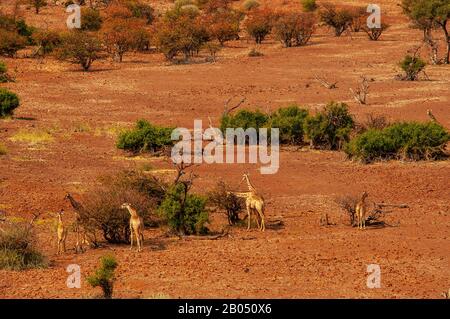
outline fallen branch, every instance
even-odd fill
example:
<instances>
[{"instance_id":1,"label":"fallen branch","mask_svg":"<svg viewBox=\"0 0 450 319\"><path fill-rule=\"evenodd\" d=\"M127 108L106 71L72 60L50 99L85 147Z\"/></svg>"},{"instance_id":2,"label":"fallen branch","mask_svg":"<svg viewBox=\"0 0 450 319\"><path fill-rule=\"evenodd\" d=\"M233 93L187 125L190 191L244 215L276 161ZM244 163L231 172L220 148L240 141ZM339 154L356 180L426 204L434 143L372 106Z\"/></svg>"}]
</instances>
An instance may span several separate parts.
<instances>
[{"instance_id":1,"label":"fallen branch","mask_svg":"<svg viewBox=\"0 0 450 319\"><path fill-rule=\"evenodd\" d=\"M331 83L329 83L326 79L318 77L319 76L315 75L315 79L323 86L328 89L336 89L337 87L337 82Z\"/></svg>"}]
</instances>

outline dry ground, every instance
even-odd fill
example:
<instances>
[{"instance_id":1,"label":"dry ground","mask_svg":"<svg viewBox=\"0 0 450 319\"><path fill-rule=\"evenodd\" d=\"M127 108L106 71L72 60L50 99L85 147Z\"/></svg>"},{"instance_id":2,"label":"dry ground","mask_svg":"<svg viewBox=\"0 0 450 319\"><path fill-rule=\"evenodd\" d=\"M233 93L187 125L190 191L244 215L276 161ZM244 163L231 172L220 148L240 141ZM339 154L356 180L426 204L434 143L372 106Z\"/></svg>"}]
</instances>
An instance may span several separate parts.
<instances>
[{"instance_id":1,"label":"dry ground","mask_svg":"<svg viewBox=\"0 0 450 319\"><path fill-rule=\"evenodd\" d=\"M282 150L278 174L261 176L253 165L203 165L197 168L196 190L203 193L221 179L237 186L245 169L250 169L254 184L268 200L267 216L269 220L282 219L283 227L271 227L264 233L234 228L229 237L216 240L180 240L164 236L161 230L147 230L144 252L130 252L126 246L113 246L77 255L72 250L60 257L55 255L54 235L51 230L52 212L70 208L63 198L68 190L80 196L103 174L150 164L153 168L170 168L165 159L142 156L133 158L114 147L116 132L143 117L158 124L192 127L194 119L203 119L206 124L208 115L217 123L226 100L232 96L248 98L244 107L270 109L297 103L312 110L319 109L332 100L347 102L358 119L364 120L367 113L382 114L393 120L427 120L426 110L430 109L446 127L450 129L450 68L446 66L429 66L426 71L431 81L401 82L394 80L398 62L410 48L420 42L421 32L412 30L396 5L399 1L379 0L390 16L392 26L378 42L370 42L363 34L334 38L329 30L321 29L307 47L284 49L271 38L258 49L265 54L259 58L248 58L247 53L254 45L247 39L227 44L216 62L188 65L168 65L160 54L127 54L123 63L97 62L90 73L80 72L77 67L48 58L41 62L27 58L5 59L17 79L16 83L4 85L20 95L22 103L14 118L0 121L0 139L9 152L0 158L0 208L17 217L28 218L31 212L44 212L44 221L38 226L39 244L51 261L49 269L18 272L0 270L0 298L81 298L98 294L84 280L104 253L114 252L119 262L116 296L150 298L178 297L337 298L436 298L450 287L450 231L449 186L450 166L448 161L411 163L396 161L366 165L347 161L343 153L330 152ZM361 232L348 226L344 214L334 202L336 197L346 194L357 194L367 189L371 200L410 204L410 208L390 214L387 220L393 226ZM26 10L25 14L34 25L64 26L65 13L62 8L48 7L38 17ZM368 106L359 106L353 101L348 88L356 87L360 74L372 78ZM67 289L65 268L74 262L82 267L83 281L82 289ZM381 289L367 289L367 264L380 264L382 277ZM46 133L43 143L34 144L11 140L15 135L28 131ZM328 91L314 80L315 73L338 82L338 89ZM319 219L323 213L329 214L333 226L319 227ZM214 216L210 228L219 229L226 223L221 216ZM364 1L345 1L360 5ZM74 247L71 234L69 247Z\"/></svg>"}]
</instances>

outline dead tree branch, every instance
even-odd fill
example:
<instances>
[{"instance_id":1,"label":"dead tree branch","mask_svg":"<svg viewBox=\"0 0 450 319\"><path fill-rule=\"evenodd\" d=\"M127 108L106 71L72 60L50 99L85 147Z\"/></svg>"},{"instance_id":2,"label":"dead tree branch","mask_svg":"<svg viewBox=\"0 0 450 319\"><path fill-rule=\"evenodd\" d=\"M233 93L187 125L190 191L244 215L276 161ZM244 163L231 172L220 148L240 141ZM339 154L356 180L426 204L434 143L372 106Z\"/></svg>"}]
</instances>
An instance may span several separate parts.
<instances>
[{"instance_id":1,"label":"dead tree branch","mask_svg":"<svg viewBox=\"0 0 450 319\"><path fill-rule=\"evenodd\" d=\"M327 81L327 80L316 75L315 74L315 79L323 86L328 89L336 89L337 87L337 82L335 82L331 83Z\"/></svg>"},{"instance_id":2,"label":"dead tree branch","mask_svg":"<svg viewBox=\"0 0 450 319\"><path fill-rule=\"evenodd\" d=\"M367 101L367 97L369 90L369 83L368 79L364 76L361 76L361 81L359 85L359 87L354 90L350 88L351 93L352 93L354 98L358 103L362 105L366 105Z\"/></svg>"}]
</instances>

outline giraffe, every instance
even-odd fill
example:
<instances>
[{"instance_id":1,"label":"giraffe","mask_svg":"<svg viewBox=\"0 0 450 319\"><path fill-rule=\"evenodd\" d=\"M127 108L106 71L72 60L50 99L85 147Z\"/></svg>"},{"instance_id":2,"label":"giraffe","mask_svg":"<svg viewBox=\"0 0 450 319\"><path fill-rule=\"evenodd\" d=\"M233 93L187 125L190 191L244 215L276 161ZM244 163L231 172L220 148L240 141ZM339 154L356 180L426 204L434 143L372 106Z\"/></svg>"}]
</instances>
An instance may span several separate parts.
<instances>
[{"instance_id":1,"label":"giraffe","mask_svg":"<svg viewBox=\"0 0 450 319\"><path fill-rule=\"evenodd\" d=\"M82 225L81 217L80 212L82 212L84 208L80 203L76 201L70 193L66 193L65 199L69 200L69 201L71 205L74 209L76 216L76 218L74 224L74 230L76 234L76 243L75 250L77 254L80 250L80 252L84 252L83 244L90 245L90 243L87 237L86 231Z\"/></svg>"},{"instance_id":2,"label":"giraffe","mask_svg":"<svg viewBox=\"0 0 450 319\"><path fill-rule=\"evenodd\" d=\"M356 205L355 209L358 225L358 229L365 229L366 227L365 223L366 219L366 210L367 212L366 203L366 198L368 197L368 193L366 192L365 191L362 195L361 199Z\"/></svg>"},{"instance_id":3,"label":"giraffe","mask_svg":"<svg viewBox=\"0 0 450 319\"><path fill-rule=\"evenodd\" d=\"M122 209L127 209L131 216L130 219L130 239L131 243L130 250L132 249L133 245L133 234L136 238L139 253L141 251L141 247L143 244L144 239L143 235L143 231L144 225L143 218L139 216L136 210L132 208L130 204L128 203L123 203L121 206Z\"/></svg>"},{"instance_id":4,"label":"giraffe","mask_svg":"<svg viewBox=\"0 0 450 319\"><path fill-rule=\"evenodd\" d=\"M237 197L245 198L246 202L246 206L248 217L248 225L247 230L250 230L251 224L251 213L252 211L256 212L256 218L259 231L265 231L265 217L264 213L265 207L265 202L263 197L258 193L256 189L251 183L249 179L249 174L244 172L242 181L246 181L249 190L248 192L234 193Z\"/></svg>"},{"instance_id":5,"label":"giraffe","mask_svg":"<svg viewBox=\"0 0 450 319\"><path fill-rule=\"evenodd\" d=\"M61 254L61 250L66 253L66 244L65 246L67 235L67 229L64 224L62 218L62 216L64 212L63 208L61 211L57 213L57 255Z\"/></svg>"}]
</instances>

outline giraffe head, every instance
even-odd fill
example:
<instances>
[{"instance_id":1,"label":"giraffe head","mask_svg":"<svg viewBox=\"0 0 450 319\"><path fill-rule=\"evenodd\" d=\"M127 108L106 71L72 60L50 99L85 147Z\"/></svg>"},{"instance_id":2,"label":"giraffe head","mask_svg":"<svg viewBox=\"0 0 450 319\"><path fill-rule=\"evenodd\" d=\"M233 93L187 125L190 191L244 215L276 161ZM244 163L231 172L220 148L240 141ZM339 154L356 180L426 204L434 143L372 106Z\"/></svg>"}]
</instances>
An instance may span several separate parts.
<instances>
[{"instance_id":1,"label":"giraffe head","mask_svg":"<svg viewBox=\"0 0 450 319\"><path fill-rule=\"evenodd\" d=\"M246 181L249 177L249 172L247 171L245 172L244 173L242 179L242 181Z\"/></svg>"},{"instance_id":2,"label":"giraffe head","mask_svg":"<svg viewBox=\"0 0 450 319\"><path fill-rule=\"evenodd\" d=\"M131 204L127 203L123 203L121 206L121 209L127 209L131 207Z\"/></svg>"},{"instance_id":3,"label":"giraffe head","mask_svg":"<svg viewBox=\"0 0 450 319\"><path fill-rule=\"evenodd\" d=\"M368 196L369 195L365 190L364 193L362 195L362 200L365 200Z\"/></svg>"},{"instance_id":4,"label":"giraffe head","mask_svg":"<svg viewBox=\"0 0 450 319\"><path fill-rule=\"evenodd\" d=\"M72 197L70 193L67 193L64 198L64 199L68 200Z\"/></svg>"},{"instance_id":5,"label":"giraffe head","mask_svg":"<svg viewBox=\"0 0 450 319\"><path fill-rule=\"evenodd\" d=\"M64 209L61 209L60 211L56 213L57 217L62 217L62 216L64 213Z\"/></svg>"}]
</instances>

